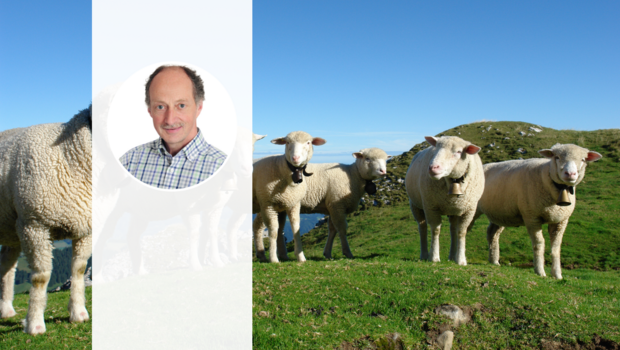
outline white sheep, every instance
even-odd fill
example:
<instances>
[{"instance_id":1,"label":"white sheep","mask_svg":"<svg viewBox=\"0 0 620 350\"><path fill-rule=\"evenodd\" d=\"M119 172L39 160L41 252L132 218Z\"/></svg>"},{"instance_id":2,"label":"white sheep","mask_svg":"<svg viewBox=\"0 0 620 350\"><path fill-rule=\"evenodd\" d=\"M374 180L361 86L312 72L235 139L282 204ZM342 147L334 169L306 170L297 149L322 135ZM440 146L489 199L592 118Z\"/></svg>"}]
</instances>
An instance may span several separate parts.
<instances>
[{"instance_id":1,"label":"white sheep","mask_svg":"<svg viewBox=\"0 0 620 350\"><path fill-rule=\"evenodd\" d=\"M386 162L390 157L382 150L378 148L367 148L354 153L355 163L347 165L338 163L308 164L307 171L314 175L307 178L307 191L301 202L301 214L319 213L329 215L329 232L323 255L326 259L331 259L332 245L337 232L341 241L343 254L348 258L353 258L346 236L347 224L346 215L352 213L357 210L361 198L365 192L373 195L376 191L376 187L371 181L386 175ZM287 259L286 250L283 233L285 220L285 213L279 213L278 255L282 261ZM260 226L259 233L264 231L264 226Z\"/></svg>"},{"instance_id":2,"label":"white sheep","mask_svg":"<svg viewBox=\"0 0 620 350\"><path fill-rule=\"evenodd\" d=\"M484 190L484 177L482 167L482 163L478 154L481 148L458 137L450 136L445 136L438 138L426 136L426 139L432 146L416 154L413 159L407 172L405 182L411 210L418 224L421 246L420 259L436 262L440 261L439 252L439 237L442 219L442 215L448 215L450 222L451 244L449 259L460 265L466 265L465 248L465 238L468 226L476 212L476 205ZM432 236L430 257L427 248L427 223L431 228Z\"/></svg>"},{"instance_id":3,"label":"white sheep","mask_svg":"<svg viewBox=\"0 0 620 350\"><path fill-rule=\"evenodd\" d=\"M0 134L0 243L2 247L0 259L0 271L2 298L0 302L0 317L5 318L14 316L15 312L12 305L14 277L18 256L23 250L31 269L30 303L25 321L24 333L34 334L45 333L44 311L47 297L46 292L52 269L52 242L56 240L73 239L72 279L69 309L71 322L84 322L90 318L85 307L84 286L84 274L91 251L92 216L91 195L92 152L91 113L89 108L77 113L68 123L42 124Z\"/></svg>"},{"instance_id":4,"label":"white sheep","mask_svg":"<svg viewBox=\"0 0 620 350\"><path fill-rule=\"evenodd\" d=\"M302 250L299 229L299 220L300 202L306 193L307 183L303 178L312 175L306 171L306 166L313 154L313 145L319 146L325 144L325 139L314 137L302 131L290 132L286 137L277 138L271 141L273 144L286 145L286 150L284 155L266 157L256 161L253 166L252 181L252 191L253 213L258 213L268 228L270 237L270 262L278 262L277 254L278 212L286 211L290 219L295 241L295 254L298 261L304 262L305 258ZM261 261L265 261L264 248L261 235L254 237L257 256Z\"/></svg>"},{"instance_id":5,"label":"white sheep","mask_svg":"<svg viewBox=\"0 0 620 350\"><path fill-rule=\"evenodd\" d=\"M487 231L487 238L489 245L489 262L499 266L499 240L500 234L506 226L511 227L526 226L531 240L534 253L534 267L536 274L545 277L544 264L544 238L542 232L542 225L547 223L551 241L552 273L553 277L561 279L560 249L563 235L571 215L575 207L575 188L584 177L587 163L598 160L602 157L599 153L571 144L557 144L550 148L538 152L548 159L539 158L524 160L515 160L485 164L484 169L486 183L484 192L478 204L478 216L484 213L490 221ZM559 197L565 189L570 201L558 204Z\"/></svg>"}]
</instances>

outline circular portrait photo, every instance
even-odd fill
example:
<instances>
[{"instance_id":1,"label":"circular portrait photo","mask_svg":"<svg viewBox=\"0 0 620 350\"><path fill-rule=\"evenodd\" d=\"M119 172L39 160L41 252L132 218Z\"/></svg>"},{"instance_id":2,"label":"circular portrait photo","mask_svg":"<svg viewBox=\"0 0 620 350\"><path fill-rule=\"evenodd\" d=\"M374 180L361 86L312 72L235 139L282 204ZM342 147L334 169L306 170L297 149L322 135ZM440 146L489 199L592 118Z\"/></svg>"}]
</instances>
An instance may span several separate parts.
<instances>
[{"instance_id":1,"label":"circular portrait photo","mask_svg":"<svg viewBox=\"0 0 620 350\"><path fill-rule=\"evenodd\" d=\"M164 190L177 190L190 188L205 182L216 174L226 161L233 150L236 134L236 116L233 103L227 91L219 81L205 70L185 63L169 62L147 66L127 79L118 90L110 107L108 123L108 135L112 152L122 165L134 178L151 187Z\"/></svg>"}]
</instances>

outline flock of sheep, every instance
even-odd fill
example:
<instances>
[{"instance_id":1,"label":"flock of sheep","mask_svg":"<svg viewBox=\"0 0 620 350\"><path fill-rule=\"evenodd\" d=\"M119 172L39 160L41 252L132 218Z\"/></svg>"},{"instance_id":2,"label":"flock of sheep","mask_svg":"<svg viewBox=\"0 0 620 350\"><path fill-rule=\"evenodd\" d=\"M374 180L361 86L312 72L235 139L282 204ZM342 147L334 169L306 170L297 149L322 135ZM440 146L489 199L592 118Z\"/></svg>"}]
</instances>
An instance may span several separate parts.
<instances>
[{"instance_id":1,"label":"flock of sheep","mask_svg":"<svg viewBox=\"0 0 620 350\"><path fill-rule=\"evenodd\" d=\"M451 239L450 260L466 266L465 235L480 215L485 214L490 222L487 231L490 262L499 266L499 236L505 226L526 226L533 245L535 273L544 277L544 242L541 225L549 224L553 277L561 279L560 250L562 237L575 204L575 187L582 181L588 163L602 158L600 154L575 145L566 144L539 151L543 159L513 160L483 165L478 154L481 148L457 137L425 137L432 146L415 155L407 172L405 183L412 213L418 223L421 245L421 260L439 261L439 237L442 215L449 215ZM30 301L24 325L26 334L45 333L44 311L47 297L46 290L51 275L53 240L71 239L73 248L71 293L69 307L71 322L84 322L90 318L85 306L83 275L91 252L92 236L92 117L90 108L77 113L68 123L46 124L0 132L0 314L1 319L16 316L13 303L15 269L20 252L24 253L32 271ZM345 257L353 258L346 236L347 226L346 215L355 211L364 193L375 194L376 188L372 181L386 175L386 163L390 157L382 149L370 148L353 153L354 164L310 164L314 147L326 144L324 139L298 131L270 142L285 146L285 155L265 157L254 162L252 176L252 212L258 214L253 222L254 239L258 260L267 261L262 236L265 227L269 230L271 263L287 259L283 235L285 215L289 215L295 243L295 255L300 262L305 261L299 229L299 213L320 213L329 215L329 233L323 256L330 259L333 241L338 233ZM428 224L432 234L430 256L427 245ZM264 136L253 135L253 144Z\"/></svg>"},{"instance_id":2,"label":"flock of sheep","mask_svg":"<svg viewBox=\"0 0 620 350\"><path fill-rule=\"evenodd\" d=\"M544 240L541 226L547 223L551 240L552 276L561 280L560 249L563 235L575 206L575 188L583 179L588 163L603 158L600 154L572 144L556 144L552 148L538 151L544 158L517 160L483 164L478 154L481 148L456 136L425 137L431 146L415 155L406 174L405 183L412 213L418 224L421 247L420 260L439 261L439 237L443 215L449 216L451 241L449 259L460 265L467 265L465 253L465 237L476 219L484 213L490 221L487 231L489 250L489 262L499 266L499 237L504 228L526 226L531 240L534 253L534 269L537 274L544 277ZM342 242L343 254L349 258L353 257L346 239L346 215L355 211L365 191L372 195L376 190L372 181L386 174L387 153L377 148L365 149L353 154L356 159L355 164L310 164L314 146L323 145L326 140L298 131L273 140L274 144L286 145L285 154L258 159L254 164L252 190L253 213L257 214L253 224L254 237L257 259L267 261L261 233L267 228L270 240L269 259L272 263L287 259L283 236L285 215L289 216L295 243L295 255L300 263L305 261L299 230L299 213L320 213L329 215L329 233L323 256L330 259L333 240L337 232ZM428 250L427 233L429 224L432 234L430 256ZM254 136L253 142L261 138Z\"/></svg>"}]
</instances>

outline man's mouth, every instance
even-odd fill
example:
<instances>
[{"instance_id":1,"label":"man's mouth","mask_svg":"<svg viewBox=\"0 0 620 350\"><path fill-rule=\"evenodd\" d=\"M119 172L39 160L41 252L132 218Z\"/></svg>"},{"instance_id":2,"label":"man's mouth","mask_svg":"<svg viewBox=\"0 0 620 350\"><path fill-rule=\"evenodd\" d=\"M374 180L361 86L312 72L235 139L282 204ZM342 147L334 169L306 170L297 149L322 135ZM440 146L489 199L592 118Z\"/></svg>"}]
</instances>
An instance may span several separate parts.
<instances>
[{"instance_id":1,"label":"man's mouth","mask_svg":"<svg viewBox=\"0 0 620 350\"><path fill-rule=\"evenodd\" d=\"M174 124L176 125L171 125L163 126L163 129L168 133L175 133L182 129L182 125L178 124Z\"/></svg>"}]
</instances>

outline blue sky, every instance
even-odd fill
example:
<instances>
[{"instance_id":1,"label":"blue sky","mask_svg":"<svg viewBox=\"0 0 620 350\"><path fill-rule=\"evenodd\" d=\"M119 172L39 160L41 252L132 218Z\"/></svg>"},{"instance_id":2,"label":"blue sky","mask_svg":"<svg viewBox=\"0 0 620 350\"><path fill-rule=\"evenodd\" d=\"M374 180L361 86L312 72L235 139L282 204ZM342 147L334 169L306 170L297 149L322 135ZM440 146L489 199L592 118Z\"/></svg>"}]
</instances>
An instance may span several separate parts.
<instances>
[{"instance_id":1,"label":"blue sky","mask_svg":"<svg viewBox=\"0 0 620 350\"><path fill-rule=\"evenodd\" d=\"M79 110L87 108L91 101L91 1L32 1L24 2L0 0L0 130L29 126L35 124L67 121Z\"/></svg>"},{"instance_id":2,"label":"blue sky","mask_svg":"<svg viewBox=\"0 0 620 350\"><path fill-rule=\"evenodd\" d=\"M379 147L392 152L406 151L426 135L434 135L454 126L481 120L519 120L559 129L589 130L620 127L620 3L609 1L584 2L538 1L390 1L255 1L253 25L253 130L269 136L256 144L257 155L282 152L282 146L273 145L268 141L294 130L304 130L328 140L327 145L315 148L315 161L352 162L351 153L365 147ZM91 6L89 2L77 1L51 4L41 1L25 4L0 0L0 130L40 123L66 121L78 110L87 106L91 99Z\"/></svg>"},{"instance_id":3,"label":"blue sky","mask_svg":"<svg viewBox=\"0 0 620 350\"><path fill-rule=\"evenodd\" d=\"M257 155L283 151L268 141L294 130L303 130L326 139L328 143L315 149L315 159L331 152L336 160L351 163L350 153L364 147L380 147L388 151L406 151L426 135L434 135L454 126L481 120L524 121L558 129L590 130L620 127L620 3L607 1L588 2L532 1L405 1L394 2L360 1L254 1L253 62L253 132L269 136L256 144ZM319 161L330 161L330 157L324 157Z\"/></svg>"}]
</instances>

